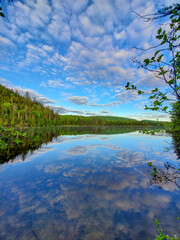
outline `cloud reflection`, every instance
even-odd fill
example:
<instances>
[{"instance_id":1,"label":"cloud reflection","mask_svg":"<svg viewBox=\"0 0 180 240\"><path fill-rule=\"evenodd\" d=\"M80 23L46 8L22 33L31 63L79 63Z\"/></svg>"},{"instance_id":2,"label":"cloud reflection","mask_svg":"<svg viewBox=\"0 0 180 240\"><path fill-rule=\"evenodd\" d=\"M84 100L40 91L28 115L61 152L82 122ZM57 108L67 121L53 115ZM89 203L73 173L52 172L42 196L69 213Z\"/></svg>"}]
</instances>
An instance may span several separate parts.
<instances>
[{"instance_id":1,"label":"cloud reflection","mask_svg":"<svg viewBox=\"0 0 180 240\"><path fill-rule=\"evenodd\" d=\"M0 235L2 239L6 239L8 227L8 239L15 239L81 239L85 240L96 239L123 239L144 240L151 239L155 236L154 219L160 216L162 224L167 224L169 230L174 233L176 228L175 217L179 208L178 191L173 191L163 190L159 191L158 187L150 187L148 172L146 165L148 160L156 161L156 158L147 157L144 153L137 148L122 148L120 138L118 144L113 142L113 139L94 138L95 142L85 136L80 139L68 137L70 141L63 141L56 145L56 150L53 154L53 159L38 161L39 154L35 156L34 161L27 163L22 170L15 173L9 178L5 176L8 175L8 168L3 170L4 175L0 178L1 201L0 212ZM28 172L31 166L31 173ZM180 233L178 229L176 234Z\"/></svg>"}]
</instances>

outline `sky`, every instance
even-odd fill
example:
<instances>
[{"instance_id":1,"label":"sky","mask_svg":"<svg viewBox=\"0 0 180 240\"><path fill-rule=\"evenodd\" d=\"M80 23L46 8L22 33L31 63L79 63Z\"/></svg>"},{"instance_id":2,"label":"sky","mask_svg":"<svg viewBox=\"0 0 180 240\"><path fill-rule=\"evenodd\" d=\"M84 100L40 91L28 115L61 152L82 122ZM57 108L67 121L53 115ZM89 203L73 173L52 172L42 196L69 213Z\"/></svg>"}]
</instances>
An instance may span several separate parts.
<instances>
[{"instance_id":1,"label":"sky","mask_svg":"<svg viewBox=\"0 0 180 240\"><path fill-rule=\"evenodd\" d=\"M18 91L22 95L28 91L31 97L40 101L46 106L48 105L60 114L71 114L87 116L100 115L109 115L134 118L139 120L143 119L162 120L168 120L169 116L160 112L144 111L144 105L148 103L147 95L139 95L134 91L126 91L124 87L128 81L137 85L137 87L147 91L156 87L161 89L165 88L164 83L157 79L150 73L142 69L138 68L136 64L132 62L132 57L145 58L148 53L143 53L133 47L147 48L157 43L155 36L159 27L158 22L148 23L139 18L133 11L144 15L150 13L154 13L164 5L168 6L176 1L170 0L128 0L15 0L9 4L7 0L1 0L0 4L6 17L0 19L0 84Z\"/></svg>"}]
</instances>

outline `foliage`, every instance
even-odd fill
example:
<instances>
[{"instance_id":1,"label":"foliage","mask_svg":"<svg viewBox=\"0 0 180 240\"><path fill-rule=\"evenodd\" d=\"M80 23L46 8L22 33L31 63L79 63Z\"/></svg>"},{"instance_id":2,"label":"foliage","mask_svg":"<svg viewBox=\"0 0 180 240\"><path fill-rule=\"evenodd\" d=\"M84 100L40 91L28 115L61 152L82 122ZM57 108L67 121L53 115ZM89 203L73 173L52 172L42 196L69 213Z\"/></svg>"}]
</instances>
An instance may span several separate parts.
<instances>
[{"instance_id":1,"label":"foliage","mask_svg":"<svg viewBox=\"0 0 180 240\"><path fill-rule=\"evenodd\" d=\"M164 132L164 128L163 130L161 129L155 129L151 130L145 129L141 129L143 130L139 130L140 133L152 135L160 134Z\"/></svg>"},{"instance_id":2,"label":"foliage","mask_svg":"<svg viewBox=\"0 0 180 240\"><path fill-rule=\"evenodd\" d=\"M178 102L177 102L173 104L172 108L170 114L171 112L171 118L173 126L172 126L175 132L176 131L180 131L180 103Z\"/></svg>"},{"instance_id":3,"label":"foliage","mask_svg":"<svg viewBox=\"0 0 180 240\"><path fill-rule=\"evenodd\" d=\"M156 236L155 240L179 240L179 238L175 237L177 236L171 237L168 235L164 234L160 224L156 218L155 221L155 222L157 230L159 234L157 235Z\"/></svg>"},{"instance_id":4,"label":"foliage","mask_svg":"<svg viewBox=\"0 0 180 240\"><path fill-rule=\"evenodd\" d=\"M135 62L142 68L148 71L153 73L157 79L164 82L168 88L168 92L167 89L161 90L156 87L152 89L150 94L149 99L151 103L150 106L145 105L145 110L149 109L153 111L157 111L159 110L165 112L169 111L169 105L172 109L171 111L172 117L172 121L180 127L179 123L180 119L179 113L180 105L180 54L179 50L180 44L180 4L175 4L168 7L164 7L156 13L147 15L141 17L147 21L153 21L165 17L171 17L167 25L162 25L157 32L156 39L161 42L156 46L151 47L148 49L142 49L145 51L152 49L156 49L154 55L150 58L146 58L143 62L139 61L135 58L132 60ZM139 95L144 94L145 91L139 89L134 85L130 85L129 81L125 87L128 90L133 90L137 91Z\"/></svg>"},{"instance_id":5,"label":"foliage","mask_svg":"<svg viewBox=\"0 0 180 240\"><path fill-rule=\"evenodd\" d=\"M15 130L11 128L7 128L3 126L0 125L0 149L1 151L6 150L7 150L10 145L15 147L20 144L22 144L24 139L26 136L26 134L24 133L20 133L20 132Z\"/></svg>"}]
</instances>

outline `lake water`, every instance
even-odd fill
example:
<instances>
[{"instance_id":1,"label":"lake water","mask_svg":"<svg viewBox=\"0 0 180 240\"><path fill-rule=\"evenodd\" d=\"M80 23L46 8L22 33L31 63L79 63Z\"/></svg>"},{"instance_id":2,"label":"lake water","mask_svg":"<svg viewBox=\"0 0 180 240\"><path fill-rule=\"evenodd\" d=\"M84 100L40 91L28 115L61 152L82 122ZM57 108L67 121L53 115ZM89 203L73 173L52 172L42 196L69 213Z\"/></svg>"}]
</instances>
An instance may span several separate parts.
<instances>
[{"instance_id":1,"label":"lake water","mask_svg":"<svg viewBox=\"0 0 180 240\"><path fill-rule=\"evenodd\" d=\"M51 239L85 240L154 240L156 235L155 218L159 221L166 234L180 236L180 223L177 219L180 214L180 195L178 183L153 179L151 175L152 170L147 165L148 161L165 172L164 163L169 162L170 166L180 167L178 158L172 147L172 138L168 136L156 136L144 135L135 131L121 131L117 134L85 134L67 135L63 134L52 138L50 143L45 139L45 143L23 155L16 156L13 161L8 161L0 166L0 240L40 239L45 240Z\"/></svg>"}]
</instances>

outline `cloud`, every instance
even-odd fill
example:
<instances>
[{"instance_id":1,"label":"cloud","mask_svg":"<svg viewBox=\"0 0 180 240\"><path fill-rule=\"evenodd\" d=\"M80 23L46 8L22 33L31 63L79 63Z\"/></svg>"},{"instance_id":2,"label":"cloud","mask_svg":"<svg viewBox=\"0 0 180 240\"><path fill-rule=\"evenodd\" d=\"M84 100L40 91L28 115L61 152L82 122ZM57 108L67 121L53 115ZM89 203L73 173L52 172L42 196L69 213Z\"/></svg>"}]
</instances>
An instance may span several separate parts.
<instances>
[{"instance_id":1,"label":"cloud","mask_svg":"<svg viewBox=\"0 0 180 240\"><path fill-rule=\"evenodd\" d=\"M15 47L14 43L7 38L0 36L0 45L7 45L11 47Z\"/></svg>"},{"instance_id":2,"label":"cloud","mask_svg":"<svg viewBox=\"0 0 180 240\"><path fill-rule=\"evenodd\" d=\"M67 75L71 82L76 85L90 85L99 83L108 86L119 86L124 85L126 81L132 81L139 79L136 73L136 67L131 65L131 59L132 53L129 48L133 44L143 45L144 42L149 42L150 34L156 30L153 24L149 25L138 19L136 15L132 13L132 9L138 12L150 13L154 11L154 5L153 1L145 2L141 0L135 1L116 0L114 1L106 0L102 3L97 0L90 2L87 0L78 0L74 1L70 0L60 1L36 0L38 1L26 1L23 3L18 1L8 6L8 21L4 23L2 29L3 39L9 43L13 41L22 50L17 52L17 61L13 62L22 68L28 68L46 75L51 74L57 75L62 69ZM43 45L38 43L43 41Z\"/></svg>"},{"instance_id":3,"label":"cloud","mask_svg":"<svg viewBox=\"0 0 180 240\"><path fill-rule=\"evenodd\" d=\"M71 102L78 105L84 105L98 107L105 107L117 106L122 103L120 102L122 101L116 101L108 103L103 104L93 103L95 102L90 102L88 98L87 97L79 96L73 96L71 97L67 97L66 99Z\"/></svg>"},{"instance_id":4,"label":"cloud","mask_svg":"<svg viewBox=\"0 0 180 240\"><path fill-rule=\"evenodd\" d=\"M101 116L101 114L107 114L105 115L109 114L107 115L112 115L113 112L109 111L105 111L103 110L99 112Z\"/></svg>"},{"instance_id":5,"label":"cloud","mask_svg":"<svg viewBox=\"0 0 180 240\"><path fill-rule=\"evenodd\" d=\"M42 45L42 47L45 51L50 52L54 51L54 48L51 46L46 45Z\"/></svg>"},{"instance_id":6,"label":"cloud","mask_svg":"<svg viewBox=\"0 0 180 240\"><path fill-rule=\"evenodd\" d=\"M45 104L50 103L54 103L52 104L56 103L56 100L48 99L50 98L45 97L31 89L27 89L19 87L9 86L7 86L7 87L16 91L17 90L19 94L22 94L20 95L25 96L27 92L28 93L29 93L31 99L35 99L34 98L38 101Z\"/></svg>"},{"instance_id":7,"label":"cloud","mask_svg":"<svg viewBox=\"0 0 180 240\"><path fill-rule=\"evenodd\" d=\"M72 97L67 97L67 101L68 99L69 101L78 105L87 105L87 104L89 100L87 97L74 96Z\"/></svg>"},{"instance_id":8,"label":"cloud","mask_svg":"<svg viewBox=\"0 0 180 240\"><path fill-rule=\"evenodd\" d=\"M122 92L122 86L126 85L126 82L137 83L137 87L148 90L154 86L165 88L163 83L154 78L151 74L137 68L131 61L132 56L136 55L143 59L146 54L140 55L139 51L130 49L134 46L140 47L151 46L157 41L152 38L156 33L158 25L154 23L149 24L140 20L132 11L145 14L155 12L155 1L131 0L104 0L103 3L98 0L91 1L85 0L66 0L62 1L50 0L34 0L30 1L26 0L22 1L17 0L7 6L7 19L0 19L1 27L0 46L1 56L1 69L21 72L23 74L39 74L40 86L47 88L52 91L52 88L66 88L71 91L67 100L70 102L83 107L87 106L94 107L114 107L124 102L131 102L145 100L146 97L140 96L133 92ZM88 86L102 88L109 92L109 99L102 95L101 98L106 100L95 100L85 95L83 87L82 96L72 96L77 95L79 86ZM92 115L99 114L90 112L75 110L61 107L58 112ZM111 88L116 89L116 95L110 92ZM76 91L72 93L72 88ZM13 51L9 50L13 47Z\"/></svg>"},{"instance_id":9,"label":"cloud","mask_svg":"<svg viewBox=\"0 0 180 240\"><path fill-rule=\"evenodd\" d=\"M46 75L47 77L49 74L53 75L57 75L61 70L65 63L66 63L67 59L64 57L56 50L51 46L41 44L37 43L39 44L28 44L25 46L27 50L24 56L19 59L18 63L18 67L22 68L22 69L26 67L26 69L41 73Z\"/></svg>"},{"instance_id":10,"label":"cloud","mask_svg":"<svg viewBox=\"0 0 180 240\"><path fill-rule=\"evenodd\" d=\"M51 37L53 37L54 40L62 41L63 42L68 41L66 42L70 41L71 37L71 31L70 27L68 23L69 21L69 17L67 11L63 2L59 1L52 0L52 7L53 11L52 13L52 17L48 26L47 25L47 30Z\"/></svg>"},{"instance_id":11,"label":"cloud","mask_svg":"<svg viewBox=\"0 0 180 240\"><path fill-rule=\"evenodd\" d=\"M54 111L59 113L60 114L74 114L84 116L98 116L106 114L111 115L114 113L110 111L105 111L103 110L98 112L82 111L74 109L66 108L65 108L61 106L56 106L48 105L49 107L50 108L54 110Z\"/></svg>"},{"instance_id":12,"label":"cloud","mask_svg":"<svg viewBox=\"0 0 180 240\"><path fill-rule=\"evenodd\" d=\"M58 80L48 80L48 83L47 83L49 87L56 88L63 88L61 87L66 88L71 88L69 87L73 88L72 87L70 84L64 83L65 82L60 79L56 79Z\"/></svg>"},{"instance_id":13,"label":"cloud","mask_svg":"<svg viewBox=\"0 0 180 240\"><path fill-rule=\"evenodd\" d=\"M117 98L121 101L125 102L125 103L129 102L138 101L143 99L142 95L138 95L137 91L135 90L128 90L130 91L125 91L119 94L117 94Z\"/></svg>"},{"instance_id":14,"label":"cloud","mask_svg":"<svg viewBox=\"0 0 180 240\"><path fill-rule=\"evenodd\" d=\"M51 8L47 0L41 1L43 0L39 0L35 1L31 1L31 3L28 3L27 0L25 4L24 4L19 1L16 2L9 7L9 15L14 16L13 20L14 20L18 27L23 29L25 30L35 28L35 29L45 27L45 26L49 21L50 14L51 12Z\"/></svg>"},{"instance_id":15,"label":"cloud","mask_svg":"<svg viewBox=\"0 0 180 240\"><path fill-rule=\"evenodd\" d=\"M75 113L75 114L84 115L84 112L82 111L70 109L65 108L61 106L53 106L49 105L50 108L54 110L54 111L59 113L60 114Z\"/></svg>"},{"instance_id":16,"label":"cloud","mask_svg":"<svg viewBox=\"0 0 180 240\"><path fill-rule=\"evenodd\" d=\"M87 105L91 106L102 107L108 107L117 106L123 102L119 101L113 101L115 102L111 102L104 104L99 104L92 102L91 102Z\"/></svg>"},{"instance_id":17,"label":"cloud","mask_svg":"<svg viewBox=\"0 0 180 240\"><path fill-rule=\"evenodd\" d=\"M10 83L7 79L1 78L0 77L0 82L1 84L6 86Z\"/></svg>"},{"instance_id":18,"label":"cloud","mask_svg":"<svg viewBox=\"0 0 180 240\"><path fill-rule=\"evenodd\" d=\"M56 103L56 101L48 98L42 95L31 89L21 88L23 87L17 86L12 86L10 81L9 81L6 79L0 78L0 83L6 87L13 90L18 92L20 95L25 96L27 92L28 93L29 93L30 98L32 99L36 98L35 99L38 101L44 104L51 103Z\"/></svg>"},{"instance_id":19,"label":"cloud","mask_svg":"<svg viewBox=\"0 0 180 240\"><path fill-rule=\"evenodd\" d=\"M35 99L38 99L36 100L45 104L49 103L53 103L53 104L57 102L54 100L48 99L50 98L42 97L38 97ZM30 95L31 97L31 92Z\"/></svg>"},{"instance_id":20,"label":"cloud","mask_svg":"<svg viewBox=\"0 0 180 240\"><path fill-rule=\"evenodd\" d=\"M103 27L97 25L92 23L90 19L89 20L88 16L84 15L80 15L79 19L81 28L85 34L86 35L93 37L101 35L105 34L103 33L105 32Z\"/></svg>"},{"instance_id":21,"label":"cloud","mask_svg":"<svg viewBox=\"0 0 180 240\"><path fill-rule=\"evenodd\" d=\"M163 88L167 87L167 85L164 80L158 78L152 73L154 72L146 72L142 69L141 69L137 71L139 72L138 73L141 78L142 79L138 81L136 85L138 87L136 88L143 89L154 89L155 87L159 88Z\"/></svg>"}]
</instances>

